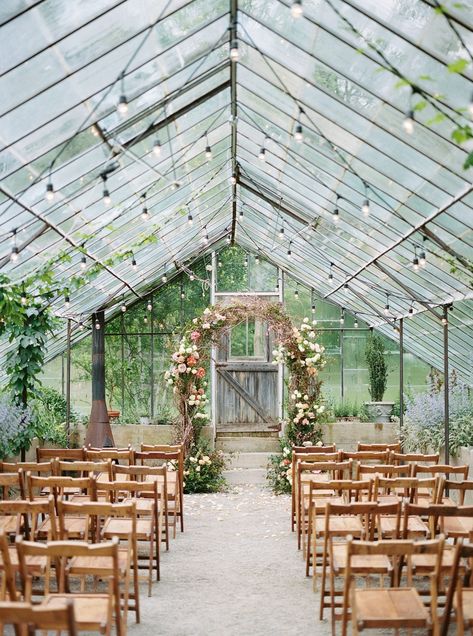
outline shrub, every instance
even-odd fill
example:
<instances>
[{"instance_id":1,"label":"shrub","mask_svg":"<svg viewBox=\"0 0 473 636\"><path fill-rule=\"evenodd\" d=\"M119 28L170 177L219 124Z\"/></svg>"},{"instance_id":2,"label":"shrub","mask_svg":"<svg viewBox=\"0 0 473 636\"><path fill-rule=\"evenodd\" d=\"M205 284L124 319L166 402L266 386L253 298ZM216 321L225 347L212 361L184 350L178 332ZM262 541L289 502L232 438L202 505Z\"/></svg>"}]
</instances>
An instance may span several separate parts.
<instances>
[{"instance_id":1,"label":"shrub","mask_svg":"<svg viewBox=\"0 0 473 636\"><path fill-rule=\"evenodd\" d=\"M383 340L378 334L372 334L368 339L366 344L365 355L368 366L369 376L369 390L372 401L377 402L382 401L387 385L387 378L388 372L385 357L385 349Z\"/></svg>"},{"instance_id":2,"label":"shrub","mask_svg":"<svg viewBox=\"0 0 473 636\"><path fill-rule=\"evenodd\" d=\"M225 470L227 463L221 451L211 450L207 442L201 441L192 447L186 458L184 470L185 493L203 493L218 492L222 490L226 487L226 481L222 473Z\"/></svg>"},{"instance_id":3,"label":"shrub","mask_svg":"<svg viewBox=\"0 0 473 636\"><path fill-rule=\"evenodd\" d=\"M401 433L404 448L409 451L418 450L425 453L429 450L439 451L444 443L444 400L443 391L438 392L419 394L413 397L407 398L404 419L404 425ZM458 384L450 388L449 395L449 451L451 455L455 456L461 446L473 446L473 401L469 396L467 386Z\"/></svg>"},{"instance_id":4,"label":"shrub","mask_svg":"<svg viewBox=\"0 0 473 636\"><path fill-rule=\"evenodd\" d=\"M43 441L62 446L67 446L67 436L64 424L66 419L67 409L67 403L65 397L56 390L50 387L42 386L39 390L34 400L31 404L32 420L32 434ZM71 412L70 417L71 423L74 423L77 419L76 413Z\"/></svg>"},{"instance_id":5,"label":"shrub","mask_svg":"<svg viewBox=\"0 0 473 636\"><path fill-rule=\"evenodd\" d=\"M267 473L266 477L269 483L271 490L276 494L290 494L292 486L291 473L291 442L286 438L280 438L280 453L276 454L270 456Z\"/></svg>"},{"instance_id":6,"label":"shrub","mask_svg":"<svg viewBox=\"0 0 473 636\"><path fill-rule=\"evenodd\" d=\"M12 402L8 396L4 395L0 397L0 459L4 459L11 456L17 455L22 450L27 450L31 443L32 438L34 434L31 429L31 415L29 410Z\"/></svg>"}]
</instances>

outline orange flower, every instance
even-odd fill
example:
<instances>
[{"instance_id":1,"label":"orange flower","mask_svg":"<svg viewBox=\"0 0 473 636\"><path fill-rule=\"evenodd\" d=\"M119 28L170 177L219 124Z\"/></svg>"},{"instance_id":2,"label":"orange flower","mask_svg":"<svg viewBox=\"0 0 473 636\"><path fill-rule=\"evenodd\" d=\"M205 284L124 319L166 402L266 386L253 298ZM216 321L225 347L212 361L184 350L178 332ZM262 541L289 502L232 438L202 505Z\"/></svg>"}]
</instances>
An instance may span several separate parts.
<instances>
[{"instance_id":1,"label":"orange flower","mask_svg":"<svg viewBox=\"0 0 473 636\"><path fill-rule=\"evenodd\" d=\"M205 375L205 369L203 367L199 367L198 371L197 369L196 377L199 378L203 378Z\"/></svg>"},{"instance_id":2,"label":"orange flower","mask_svg":"<svg viewBox=\"0 0 473 636\"><path fill-rule=\"evenodd\" d=\"M196 358L191 355L187 359L187 365L191 367L196 365L197 361Z\"/></svg>"}]
</instances>

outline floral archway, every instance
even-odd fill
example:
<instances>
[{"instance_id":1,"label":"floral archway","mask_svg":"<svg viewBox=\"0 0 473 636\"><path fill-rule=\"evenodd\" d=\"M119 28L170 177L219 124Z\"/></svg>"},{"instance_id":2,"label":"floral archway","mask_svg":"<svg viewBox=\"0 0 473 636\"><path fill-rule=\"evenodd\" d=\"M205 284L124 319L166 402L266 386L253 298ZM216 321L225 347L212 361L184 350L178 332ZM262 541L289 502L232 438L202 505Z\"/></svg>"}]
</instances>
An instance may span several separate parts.
<instances>
[{"instance_id":1,"label":"floral archway","mask_svg":"<svg viewBox=\"0 0 473 636\"><path fill-rule=\"evenodd\" d=\"M276 348L273 352L273 364L285 363L288 370L286 411L287 415L285 434L288 441L298 445L308 442L315 443L321 439L321 431L318 421L325 408L321 400L321 384L319 372L325 364L324 347L317 342L316 322L305 318L300 326L296 328L280 303L271 303L255 298L228 305L217 305L205 309L202 315L193 319L184 329L178 350L172 354L172 368L166 372L166 381L172 386L179 414L176 424L176 439L185 445L188 450L198 443L201 431L208 419L207 409L208 371L212 345L220 346L222 336L249 317L261 319L273 336Z\"/></svg>"}]
</instances>

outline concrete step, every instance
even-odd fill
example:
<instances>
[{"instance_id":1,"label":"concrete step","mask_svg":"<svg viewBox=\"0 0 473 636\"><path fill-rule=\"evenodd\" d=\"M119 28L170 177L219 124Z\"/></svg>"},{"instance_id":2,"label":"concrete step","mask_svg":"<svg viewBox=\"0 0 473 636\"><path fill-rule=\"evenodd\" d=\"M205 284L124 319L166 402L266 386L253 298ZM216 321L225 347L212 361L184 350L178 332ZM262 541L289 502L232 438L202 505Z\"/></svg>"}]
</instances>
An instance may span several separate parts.
<instances>
[{"instance_id":1,"label":"concrete step","mask_svg":"<svg viewBox=\"0 0 473 636\"><path fill-rule=\"evenodd\" d=\"M225 453L225 457L229 470L248 469L255 469L253 468L266 469L267 465L268 465L271 454L270 452L243 452L230 455Z\"/></svg>"},{"instance_id":2,"label":"concrete step","mask_svg":"<svg viewBox=\"0 0 473 636\"><path fill-rule=\"evenodd\" d=\"M261 452L269 453L278 452L280 447L278 438L274 437L249 437L245 436L231 437L222 436L218 435L216 441L216 449L226 452L254 453Z\"/></svg>"},{"instance_id":3,"label":"concrete step","mask_svg":"<svg viewBox=\"0 0 473 636\"><path fill-rule=\"evenodd\" d=\"M245 469L236 469L224 471L223 475L229 485L250 484L264 484L266 481L266 469L262 468L249 468Z\"/></svg>"}]
</instances>

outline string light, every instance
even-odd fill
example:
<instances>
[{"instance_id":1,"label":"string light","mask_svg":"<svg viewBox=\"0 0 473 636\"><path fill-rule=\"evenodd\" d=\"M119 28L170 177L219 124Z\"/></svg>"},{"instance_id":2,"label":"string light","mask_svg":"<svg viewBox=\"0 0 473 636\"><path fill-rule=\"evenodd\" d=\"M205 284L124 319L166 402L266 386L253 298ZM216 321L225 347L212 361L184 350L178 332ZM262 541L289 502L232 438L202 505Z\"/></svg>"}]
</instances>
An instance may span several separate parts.
<instances>
[{"instance_id":1,"label":"string light","mask_svg":"<svg viewBox=\"0 0 473 636\"><path fill-rule=\"evenodd\" d=\"M412 264L414 271L418 271L419 269L419 259L417 255L417 248L418 247L414 246L414 257L412 261Z\"/></svg>"},{"instance_id":2,"label":"string light","mask_svg":"<svg viewBox=\"0 0 473 636\"><path fill-rule=\"evenodd\" d=\"M239 58L239 48L238 41L235 37L231 42L230 49L230 58L231 62L235 63L238 62Z\"/></svg>"},{"instance_id":3,"label":"string light","mask_svg":"<svg viewBox=\"0 0 473 636\"><path fill-rule=\"evenodd\" d=\"M278 279L275 286L275 292L279 293L280 286L279 285L279 279Z\"/></svg>"},{"instance_id":4,"label":"string light","mask_svg":"<svg viewBox=\"0 0 473 636\"><path fill-rule=\"evenodd\" d=\"M96 125L95 124L91 126L90 130L91 132L94 137L99 137L99 131Z\"/></svg>"},{"instance_id":5,"label":"string light","mask_svg":"<svg viewBox=\"0 0 473 636\"><path fill-rule=\"evenodd\" d=\"M473 118L473 93L472 96L468 105L468 111L471 117Z\"/></svg>"},{"instance_id":6,"label":"string light","mask_svg":"<svg viewBox=\"0 0 473 636\"><path fill-rule=\"evenodd\" d=\"M284 227L282 224L281 227L279 231L279 236L278 234L280 240L284 239Z\"/></svg>"},{"instance_id":7,"label":"string light","mask_svg":"<svg viewBox=\"0 0 473 636\"><path fill-rule=\"evenodd\" d=\"M355 315L354 328L357 329L358 329L358 325L359 326L357 317Z\"/></svg>"},{"instance_id":8,"label":"string light","mask_svg":"<svg viewBox=\"0 0 473 636\"><path fill-rule=\"evenodd\" d=\"M230 181L231 185L236 185L237 181L237 176L235 172L231 174Z\"/></svg>"},{"instance_id":9,"label":"string light","mask_svg":"<svg viewBox=\"0 0 473 636\"><path fill-rule=\"evenodd\" d=\"M191 213L189 211L188 215L187 220L188 225L191 226L193 225L193 218Z\"/></svg>"},{"instance_id":10,"label":"string light","mask_svg":"<svg viewBox=\"0 0 473 636\"><path fill-rule=\"evenodd\" d=\"M422 246L421 251L419 254L419 263L421 267L425 267L426 265L426 251L424 246ZM423 240L424 244L426 239L426 238L424 235Z\"/></svg>"},{"instance_id":11,"label":"string light","mask_svg":"<svg viewBox=\"0 0 473 636\"><path fill-rule=\"evenodd\" d=\"M415 118L413 109L409 109L407 112L402 124L403 129L406 134L412 135L414 131Z\"/></svg>"},{"instance_id":12,"label":"string light","mask_svg":"<svg viewBox=\"0 0 473 636\"><path fill-rule=\"evenodd\" d=\"M53 201L55 197L55 193L52 181L50 179L46 185L46 190L45 197L47 201Z\"/></svg>"},{"instance_id":13,"label":"string light","mask_svg":"<svg viewBox=\"0 0 473 636\"><path fill-rule=\"evenodd\" d=\"M231 236L229 235L227 235L226 240L227 244L230 245L231 241Z\"/></svg>"},{"instance_id":14,"label":"string light","mask_svg":"<svg viewBox=\"0 0 473 636\"><path fill-rule=\"evenodd\" d=\"M144 324L147 324L148 322L148 318L145 316L143 319Z\"/></svg>"},{"instance_id":15,"label":"string light","mask_svg":"<svg viewBox=\"0 0 473 636\"><path fill-rule=\"evenodd\" d=\"M137 270L137 263L135 257L133 256L131 265L133 270L136 272Z\"/></svg>"},{"instance_id":16,"label":"string light","mask_svg":"<svg viewBox=\"0 0 473 636\"><path fill-rule=\"evenodd\" d=\"M14 229L12 233L13 240L13 244L10 256L10 261L14 263L18 261L19 257L19 251L18 247L16 243L17 231L17 229Z\"/></svg>"},{"instance_id":17,"label":"string light","mask_svg":"<svg viewBox=\"0 0 473 636\"><path fill-rule=\"evenodd\" d=\"M302 0L293 0L291 7L291 13L292 17L297 19L301 17L303 13Z\"/></svg>"},{"instance_id":18,"label":"string light","mask_svg":"<svg viewBox=\"0 0 473 636\"><path fill-rule=\"evenodd\" d=\"M205 245L208 245L209 241L209 237L207 232L205 228L204 229L204 234L203 241Z\"/></svg>"},{"instance_id":19,"label":"string light","mask_svg":"<svg viewBox=\"0 0 473 636\"><path fill-rule=\"evenodd\" d=\"M365 194L365 198L361 207L361 209L362 213L365 218L369 216L370 212L370 202L368 196L368 186L365 181L364 184Z\"/></svg>"},{"instance_id":20,"label":"string light","mask_svg":"<svg viewBox=\"0 0 473 636\"><path fill-rule=\"evenodd\" d=\"M220 261L220 257L217 264L217 265L220 269L223 265L223 264L221 260Z\"/></svg>"},{"instance_id":21,"label":"string light","mask_svg":"<svg viewBox=\"0 0 473 636\"><path fill-rule=\"evenodd\" d=\"M294 134L294 138L297 143L302 143L303 141L303 131L302 124L298 121L295 126Z\"/></svg>"},{"instance_id":22,"label":"string light","mask_svg":"<svg viewBox=\"0 0 473 636\"><path fill-rule=\"evenodd\" d=\"M258 158L262 161L265 161L266 159L266 142L268 138L266 136L263 141L263 144L259 152Z\"/></svg>"},{"instance_id":23,"label":"string light","mask_svg":"<svg viewBox=\"0 0 473 636\"><path fill-rule=\"evenodd\" d=\"M345 321L345 311L343 307L341 309L340 321L340 325L343 325Z\"/></svg>"},{"instance_id":24,"label":"string light","mask_svg":"<svg viewBox=\"0 0 473 636\"><path fill-rule=\"evenodd\" d=\"M128 103L127 98L125 94L124 87L124 71L121 75L121 94L118 101L117 107L117 111L120 116L125 116L128 112Z\"/></svg>"},{"instance_id":25,"label":"string light","mask_svg":"<svg viewBox=\"0 0 473 636\"><path fill-rule=\"evenodd\" d=\"M127 310L127 307L125 303L124 302L121 306L121 310L124 314Z\"/></svg>"},{"instance_id":26,"label":"string light","mask_svg":"<svg viewBox=\"0 0 473 636\"><path fill-rule=\"evenodd\" d=\"M189 276L189 280L192 281L196 280L195 279L195 274L194 276L193 272L190 272Z\"/></svg>"},{"instance_id":27,"label":"string light","mask_svg":"<svg viewBox=\"0 0 473 636\"><path fill-rule=\"evenodd\" d=\"M334 277L332 269L334 265L333 263L330 263L330 267L328 277L328 281L331 286L333 286L334 282Z\"/></svg>"},{"instance_id":28,"label":"string light","mask_svg":"<svg viewBox=\"0 0 473 636\"><path fill-rule=\"evenodd\" d=\"M209 144L207 132L205 134L206 139L205 156L208 161L210 161L212 158L212 150Z\"/></svg>"},{"instance_id":29,"label":"string light","mask_svg":"<svg viewBox=\"0 0 473 636\"><path fill-rule=\"evenodd\" d=\"M145 206L144 205L142 209L141 216L142 220L146 221L150 219L150 214L148 208Z\"/></svg>"},{"instance_id":30,"label":"string light","mask_svg":"<svg viewBox=\"0 0 473 636\"><path fill-rule=\"evenodd\" d=\"M167 274L166 276L166 272L165 271L161 279L163 283L167 283L168 279Z\"/></svg>"},{"instance_id":31,"label":"string light","mask_svg":"<svg viewBox=\"0 0 473 636\"><path fill-rule=\"evenodd\" d=\"M448 321L446 317L442 317L441 321L442 325L446 326L448 323Z\"/></svg>"},{"instance_id":32,"label":"string light","mask_svg":"<svg viewBox=\"0 0 473 636\"><path fill-rule=\"evenodd\" d=\"M241 205L239 211L239 215L240 219L244 217L244 214L243 205Z\"/></svg>"},{"instance_id":33,"label":"string light","mask_svg":"<svg viewBox=\"0 0 473 636\"><path fill-rule=\"evenodd\" d=\"M107 187L107 177L106 175L102 175L103 185L103 201L106 206L109 206L111 203L111 199L109 191Z\"/></svg>"},{"instance_id":34,"label":"string light","mask_svg":"<svg viewBox=\"0 0 473 636\"><path fill-rule=\"evenodd\" d=\"M332 214L332 220L334 224L338 224L339 220L339 211L337 206L333 211Z\"/></svg>"},{"instance_id":35,"label":"string light","mask_svg":"<svg viewBox=\"0 0 473 636\"><path fill-rule=\"evenodd\" d=\"M287 254L288 259L291 259L292 255L292 249L291 251L292 244L292 240L291 242L290 240L288 249Z\"/></svg>"},{"instance_id":36,"label":"string light","mask_svg":"<svg viewBox=\"0 0 473 636\"><path fill-rule=\"evenodd\" d=\"M260 258L258 254L256 254L255 259L255 264L258 265L260 264Z\"/></svg>"},{"instance_id":37,"label":"string light","mask_svg":"<svg viewBox=\"0 0 473 636\"><path fill-rule=\"evenodd\" d=\"M412 316L414 313L414 309L412 305L409 308L408 312L409 316Z\"/></svg>"},{"instance_id":38,"label":"string light","mask_svg":"<svg viewBox=\"0 0 473 636\"><path fill-rule=\"evenodd\" d=\"M24 306L27 304L27 298L24 291L23 292L20 299L21 304Z\"/></svg>"},{"instance_id":39,"label":"string light","mask_svg":"<svg viewBox=\"0 0 473 636\"><path fill-rule=\"evenodd\" d=\"M349 288L348 283L345 283L343 287L343 292L344 290L345 295L347 295L349 291Z\"/></svg>"},{"instance_id":40,"label":"string light","mask_svg":"<svg viewBox=\"0 0 473 636\"><path fill-rule=\"evenodd\" d=\"M296 299L300 298L299 297L299 292L297 287L296 286L294 293L295 300Z\"/></svg>"},{"instance_id":41,"label":"string light","mask_svg":"<svg viewBox=\"0 0 473 636\"><path fill-rule=\"evenodd\" d=\"M83 271L86 267L87 263L85 254L83 254L81 258L80 267ZM85 245L83 243L81 247L83 250L85 247Z\"/></svg>"},{"instance_id":42,"label":"string light","mask_svg":"<svg viewBox=\"0 0 473 636\"><path fill-rule=\"evenodd\" d=\"M182 300L185 299L185 293L181 285L180 299L181 298Z\"/></svg>"},{"instance_id":43,"label":"string light","mask_svg":"<svg viewBox=\"0 0 473 636\"><path fill-rule=\"evenodd\" d=\"M65 308L68 309L69 309L70 305L70 299L69 295L66 295L65 298Z\"/></svg>"},{"instance_id":44,"label":"string light","mask_svg":"<svg viewBox=\"0 0 473 636\"><path fill-rule=\"evenodd\" d=\"M82 331L84 330L84 326L83 322L79 322L78 327L79 330Z\"/></svg>"},{"instance_id":45,"label":"string light","mask_svg":"<svg viewBox=\"0 0 473 636\"><path fill-rule=\"evenodd\" d=\"M386 294L386 304L384 310L384 315L387 316L388 316L390 312L389 299L389 294Z\"/></svg>"},{"instance_id":46,"label":"string light","mask_svg":"<svg viewBox=\"0 0 473 636\"><path fill-rule=\"evenodd\" d=\"M147 309L150 313L152 311L153 307L152 302L150 301L148 301L147 305Z\"/></svg>"},{"instance_id":47,"label":"string light","mask_svg":"<svg viewBox=\"0 0 473 636\"><path fill-rule=\"evenodd\" d=\"M98 318L97 318L95 322L95 328L96 330L100 330L101 326L99 321Z\"/></svg>"},{"instance_id":48,"label":"string light","mask_svg":"<svg viewBox=\"0 0 473 636\"><path fill-rule=\"evenodd\" d=\"M248 258L249 257L245 256L244 263L244 267L247 268L248 266Z\"/></svg>"},{"instance_id":49,"label":"string light","mask_svg":"<svg viewBox=\"0 0 473 636\"><path fill-rule=\"evenodd\" d=\"M152 150L154 155L158 158L161 154L162 149L161 144L159 139L158 138L154 141Z\"/></svg>"}]
</instances>

